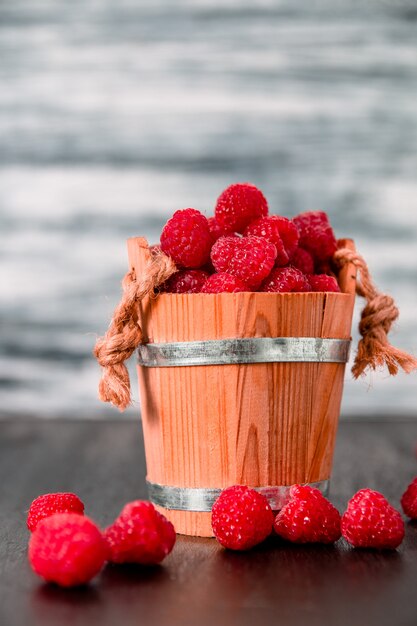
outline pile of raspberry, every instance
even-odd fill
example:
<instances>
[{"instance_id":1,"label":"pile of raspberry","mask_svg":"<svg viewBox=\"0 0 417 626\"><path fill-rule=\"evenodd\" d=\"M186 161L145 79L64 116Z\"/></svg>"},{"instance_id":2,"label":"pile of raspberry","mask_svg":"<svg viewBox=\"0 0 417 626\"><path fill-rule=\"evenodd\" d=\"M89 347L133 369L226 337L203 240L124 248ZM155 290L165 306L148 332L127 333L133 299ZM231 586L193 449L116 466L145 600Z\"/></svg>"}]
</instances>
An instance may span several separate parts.
<instances>
[{"instance_id":1,"label":"pile of raspberry","mask_svg":"<svg viewBox=\"0 0 417 626\"><path fill-rule=\"evenodd\" d=\"M176 538L174 526L147 501L134 501L126 504L117 518L108 528L102 531L93 520L84 515L84 503L74 493L52 493L39 496L32 502L27 517L27 526L31 533L28 555L30 564L34 572L46 581L64 587L72 587L86 584L98 574L107 562L115 564L134 563L142 565L157 565L172 551Z\"/></svg>"},{"instance_id":2,"label":"pile of raspberry","mask_svg":"<svg viewBox=\"0 0 417 626\"><path fill-rule=\"evenodd\" d=\"M367 488L359 490L349 501L345 512L341 515L333 505L318 489L305 485L295 485L290 488L288 500L278 513L273 512L266 497L254 489L239 484L225 489L213 505L212 514L212 527L214 535L222 546L234 550L247 550L259 544L272 535L278 536L285 541L302 544L312 543L323 544L333 544L343 537L353 548L395 549L402 543L405 533L404 521L399 511L395 509L381 493ZM412 519L417 519L417 477L407 488L400 500L404 513Z\"/></svg>"},{"instance_id":3,"label":"pile of raspberry","mask_svg":"<svg viewBox=\"0 0 417 626\"><path fill-rule=\"evenodd\" d=\"M340 292L332 260L338 245L326 212L314 211L302 213L292 219L270 214L266 198L258 188L248 183L238 183L230 186L222 192L217 201L213 217L206 218L200 211L190 208L176 211L163 228L160 240L160 249L172 258L179 270L159 288L165 293L215 293L253 291L268 292Z\"/></svg>"},{"instance_id":4,"label":"pile of raspberry","mask_svg":"<svg viewBox=\"0 0 417 626\"><path fill-rule=\"evenodd\" d=\"M176 541L176 533L172 524L150 502L139 500L127 503L111 525L103 530L90 518L84 515L84 504L75 493L52 493L41 495L33 501L27 514L27 526L31 534L28 553L29 562L34 572L46 581L67 588L87 584L109 563L115 565L133 563L146 566L160 564L172 550ZM254 489L239 484L224 489L212 507L212 526L214 535L222 546L234 550L247 550L261 543L271 535L277 535L286 541L303 544L310 543L331 544L343 537L353 548L396 549L401 543L405 534L404 523L400 514L381 493L366 488L360 490L350 499L343 515L315 488L305 485L295 485L291 487L288 500L278 513L273 512L266 497ZM412 519L417 520L417 476L402 494L401 503L404 513Z\"/></svg>"}]
</instances>

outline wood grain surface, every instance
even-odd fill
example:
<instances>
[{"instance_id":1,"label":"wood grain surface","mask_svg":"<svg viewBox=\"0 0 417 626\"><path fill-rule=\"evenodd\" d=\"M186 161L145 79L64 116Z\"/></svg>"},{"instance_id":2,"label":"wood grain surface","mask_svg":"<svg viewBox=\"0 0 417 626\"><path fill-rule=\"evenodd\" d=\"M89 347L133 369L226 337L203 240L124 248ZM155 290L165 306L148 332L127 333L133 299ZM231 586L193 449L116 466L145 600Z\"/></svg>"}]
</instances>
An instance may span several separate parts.
<instances>
[{"instance_id":1,"label":"wood grain surface","mask_svg":"<svg viewBox=\"0 0 417 626\"><path fill-rule=\"evenodd\" d=\"M235 553L222 549L215 540L179 536L173 551L160 567L107 566L89 587L65 590L45 584L31 572L26 559L28 532L25 526L26 512L33 498L41 493L66 490L76 491L86 504L86 512L103 527L111 523L127 501L145 497L145 462L141 429L139 423L117 419L111 421L13 421L0 423L0 625L5 626L139 626L214 626L276 625L295 626L413 626L417 623L417 526L407 522L405 542L395 551L353 550L340 540L334 547L296 546L275 540L246 553ZM417 472L415 450L417 439L417 422L376 422L361 420L340 423L330 498L342 511L353 492L365 486L380 490L398 507L400 494Z\"/></svg>"},{"instance_id":2,"label":"wood grain surface","mask_svg":"<svg viewBox=\"0 0 417 626\"><path fill-rule=\"evenodd\" d=\"M257 486L288 485L326 480L330 477L343 385L345 363L258 363L252 364L155 368L138 367L139 386L144 430L148 480L158 484L185 487L221 488L234 484ZM229 294L163 294L139 304L139 319L147 341L168 343L173 342L247 337L310 337L346 339L350 337L354 298L352 293L244 293ZM181 533L202 536L211 536L210 513L164 511ZM129 264L138 276L149 257L146 239L133 238L128 241ZM342 285L351 292L353 270L345 267Z\"/></svg>"}]
</instances>

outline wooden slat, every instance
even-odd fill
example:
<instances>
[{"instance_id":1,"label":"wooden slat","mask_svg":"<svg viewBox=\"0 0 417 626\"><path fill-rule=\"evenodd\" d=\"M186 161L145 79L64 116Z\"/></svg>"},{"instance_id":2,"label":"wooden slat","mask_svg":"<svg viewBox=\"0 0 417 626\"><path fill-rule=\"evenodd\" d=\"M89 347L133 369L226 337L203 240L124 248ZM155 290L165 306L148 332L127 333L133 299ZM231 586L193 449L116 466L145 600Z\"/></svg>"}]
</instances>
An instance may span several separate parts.
<instances>
[{"instance_id":1,"label":"wooden slat","mask_svg":"<svg viewBox=\"0 0 417 626\"><path fill-rule=\"evenodd\" d=\"M357 276L356 268L353 264L349 263L342 267L339 273L338 280L340 288L342 292L352 294L350 295L355 295L356 291L356 274ZM338 248L348 248L349 250L356 251L355 246L353 240L349 239L339 239L338 242Z\"/></svg>"}]
</instances>

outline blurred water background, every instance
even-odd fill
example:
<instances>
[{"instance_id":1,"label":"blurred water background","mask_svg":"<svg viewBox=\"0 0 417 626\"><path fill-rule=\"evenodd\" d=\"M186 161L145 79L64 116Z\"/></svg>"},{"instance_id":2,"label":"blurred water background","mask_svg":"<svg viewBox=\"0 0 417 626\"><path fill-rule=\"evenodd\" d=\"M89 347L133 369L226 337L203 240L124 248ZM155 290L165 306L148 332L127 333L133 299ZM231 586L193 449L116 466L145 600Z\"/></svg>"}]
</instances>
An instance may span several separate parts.
<instances>
[{"instance_id":1,"label":"blurred water background","mask_svg":"<svg viewBox=\"0 0 417 626\"><path fill-rule=\"evenodd\" d=\"M351 236L369 263L377 283L396 298L401 314L392 342L417 354L417 4L410 1L314 1L310 2L235 0L71 0L15 0L0 3L0 216L1 242L0 415L15 415L92 417L119 414L97 400L98 367L91 354L96 335L104 333L120 294L120 281L127 268L125 238L141 234L155 242L163 224L175 209L191 206L211 214L217 195L231 182L248 180L263 188L273 211L290 217L303 210L324 209L329 213L338 236ZM385 372L354 383L347 371L342 414L383 416L389 414L417 416L417 377L401 375L391 380ZM139 396L132 363L135 404L124 416L137 417Z\"/></svg>"}]
</instances>

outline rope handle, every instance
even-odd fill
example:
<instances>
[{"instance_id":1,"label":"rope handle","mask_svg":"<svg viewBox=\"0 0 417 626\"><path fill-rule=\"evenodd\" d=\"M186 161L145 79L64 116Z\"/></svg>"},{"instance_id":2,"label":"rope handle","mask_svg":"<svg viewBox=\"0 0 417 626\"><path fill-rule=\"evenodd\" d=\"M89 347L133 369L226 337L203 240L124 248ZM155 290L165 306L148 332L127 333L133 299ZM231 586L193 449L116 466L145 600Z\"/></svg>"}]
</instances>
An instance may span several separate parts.
<instances>
[{"instance_id":1,"label":"rope handle","mask_svg":"<svg viewBox=\"0 0 417 626\"><path fill-rule=\"evenodd\" d=\"M123 294L120 302L117 306L106 334L95 342L94 355L103 369L98 391L100 400L111 403L123 411L131 404L131 391L129 375L125 362L143 340L143 333L138 320L137 304L147 296L153 296L156 289L178 270L172 260L157 247L150 250L150 258L139 280L132 270L126 274L122 282ZM356 293L366 299L366 304L362 312L359 327L362 337L360 341L352 370L355 379L364 374L368 368L374 369L386 365L391 375L397 375L400 366L407 374L417 368L417 359L391 345L387 336L394 321L398 318L399 312L392 297L379 292L372 281L366 262L356 251L344 247L336 251L332 261L340 268L352 262L360 275L356 282Z\"/></svg>"},{"instance_id":2,"label":"rope handle","mask_svg":"<svg viewBox=\"0 0 417 626\"><path fill-rule=\"evenodd\" d=\"M172 259L163 253L158 247L150 251L150 258L139 280L133 271L129 271L125 276L122 282L123 294L120 302L115 309L110 325L105 335L97 340L93 351L96 358L103 369L98 391L100 400L111 403L123 411L131 404L131 392L129 375L125 362L132 354L142 341L143 333L138 320L137 311L137 303L147 296L154 296L155 289L166 281L177 269Z\"/></svg>"},{"instance_id":3,"label":"rope handle","mask_svg":"<svg viewBox=\"0 0 417 626\"><path fill-rule=\"evenodd\" d=\"M365 298L366 304L362 311L359 326L359 330L362 337L359 342L357 351L352 369L352 373L355 379L364 374L367 368L375 370L379 367L386 365L390 375L397 375L400 366L407 374L417 368L417 359L405 352L391 345L387 336L393 323L398 319L399 311L392 297L378 291L372 279L367 265L363 257L356 252L347 248L338 249L333 258L336 265L340 268L350 262L354 265L359 273L359 278L356 282L356 293Z\"/></svg>"}]
</instances>

